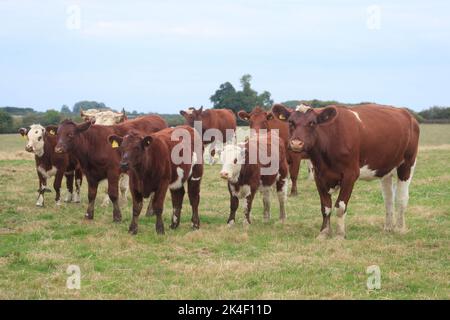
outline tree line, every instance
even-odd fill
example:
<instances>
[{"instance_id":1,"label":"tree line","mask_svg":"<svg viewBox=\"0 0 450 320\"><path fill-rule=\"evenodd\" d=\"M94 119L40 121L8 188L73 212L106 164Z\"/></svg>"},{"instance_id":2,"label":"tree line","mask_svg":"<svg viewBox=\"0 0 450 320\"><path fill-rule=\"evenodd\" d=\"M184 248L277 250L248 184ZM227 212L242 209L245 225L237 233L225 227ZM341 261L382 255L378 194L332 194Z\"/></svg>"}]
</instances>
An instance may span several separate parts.
<instances>
[{"instance_id":1,"label":"tree line","mask_svg":"<svg viewBox=\"0 0 450 320\"><path fill-rule=\"evenodd\" d=\"M76 122L81 122L80 110L97 109L118 111L107 106L102 102L82 100L76 103L71 108L65 104L58 110L54 109L50 109L44 112L38 112L29 107L25 108L13 107L8 106L4 107L0 107L0 133L15 133L19 128L30 126L31 124L38 123L43 125L56 124L69 117ZM269 91L263 91L259 94L251 85L252 75L246 74L240 78L240 88L236 89L230 82L226 82L220 85L218 89L210 96L210 100L214 108L225 108L230 109L236 113L240 110L251 111L255 106L259 106L268 110L274 102ZM450 107L438 106L433 106L420 112L410 111L420 123L450 123ZM332 104L358 105L356 104L341 103L337 101L326 101L315 99L313 100L289 100L282 103L289 107L294 108L301 103L307 104L314 108L323 107ZM183 117L178 114L159 114L168 122L169 126L176 126L184 123ZM147 113L132 111L127 111L128 118L133 118ZM244 124L244 123L238 120L238 124Z\"/></svg>"}]
</instances>

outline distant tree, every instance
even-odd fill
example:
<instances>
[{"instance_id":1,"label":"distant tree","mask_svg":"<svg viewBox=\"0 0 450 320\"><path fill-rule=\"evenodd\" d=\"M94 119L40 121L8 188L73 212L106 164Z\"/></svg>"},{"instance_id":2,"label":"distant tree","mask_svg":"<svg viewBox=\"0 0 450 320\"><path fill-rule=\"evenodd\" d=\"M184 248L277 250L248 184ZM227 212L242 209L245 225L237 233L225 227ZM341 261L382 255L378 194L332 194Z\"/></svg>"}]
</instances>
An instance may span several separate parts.
<instances>
[{"instance_id":1,"label":"distant tree","mask_svg":"<svg viewBox=\"0 0 450 320\"><path fill-rule=\"evenodd\" d=\"M75 103L72 110L73 113L78 114L80 113L80 109L86 110L89 109L107 109L107 108L104 103L100 102L101 103L94 101L80 101L76 103Z\"/></svg>"},{"instance_id":2,"label":"distant tree","mask_svg":"<svg viewBox=\"0 0 450 320\"><path fill-rule=\"evenodd\" d=\"M70 114L71 112L70 108L66 105L65 104L61 107L61 111L60 112L64 114Z\"/></svg>"},{"instance_id":3,"label":"distant tree","mask_svg":"<svg viewBox=\"0 0 450 320\"><path fill-rule=\"evenodd\" d=\"M13 119L11 115L7 112L3 110L0 110L0 133L8 133L12 131L13 125Z\"/></svg>"},{"instance_id":4,"label":"distant tree","mask_svg":"<svg viewBox=\"0 0 450 320\"><path fill-rule=\"evenodd\" d=\"M240 110L250 111L256 106L260 106L268 109L273 103L270 92L265 91L260 94L251 87L252 76L248 74L244 74L240 79L240 83L242 90L237 91L229 81L221 84L219 88L210 98L214 108L225 108L233 110L236 114Z\"/></svg>"},{"instance_id":5,"label":"distant tree","mask_svg":"<svg viewBox=\"0 0 450 320\"><path fill-rule=\"evenodd\" d=\"M422 117L427 120L437 120L450 119L450 107L433 106L429 108L418 113Z\"/></svg>"},{"instance_id":6,"label":"distant tree","mask_svg":"<svg viewBox=\"0 0 450 320\"><path fill-rule=\"evenodd\" d=\"M44 126L52 124L59 124L62 115L57 111L52 109L50 109L45 112L42 117L41 124L42 125Z\"/></svg>"}]
</instances>

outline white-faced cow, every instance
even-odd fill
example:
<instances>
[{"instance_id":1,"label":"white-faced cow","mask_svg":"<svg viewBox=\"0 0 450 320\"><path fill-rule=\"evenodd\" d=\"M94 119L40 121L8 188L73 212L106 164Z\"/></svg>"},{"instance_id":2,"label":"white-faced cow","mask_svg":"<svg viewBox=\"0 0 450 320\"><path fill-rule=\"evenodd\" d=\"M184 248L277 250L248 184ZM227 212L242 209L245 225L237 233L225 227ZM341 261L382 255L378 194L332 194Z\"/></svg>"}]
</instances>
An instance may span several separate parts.
<instances>
[{"instance_id":1,"label":"white-faced cow","mask_svg":"<svg viewBox=\"0 0 450 320\"><path fill-rule=\"evenodd\" d=\"M111 146L117 147L121 155L121 167L129 173L130 179L130 188L133 199L133 217L129 229L130 234L136 234L138 230L138 218L142 209L144 199L153 196L148 206L156 217L156 231L159 235L164 233L164 227L162 219L164 201L168 188L171 193L173 211L171 228L175 230L179 226L182 206L185 190L184 186L187 181L189 200L192 207L192 225L194 229L198 229L200 225L198 210L200 195L200 184L203 173L203 165L201 159L203 148L200 136L194 129L188 126L180 126L173 128L168 128L147 136L133 131L124 136L112 135L108 137ZM197 152L195 151L195 140L200 148Z\"/></svg>"},{"instance_id":2,"label":"white-faced cow","mask_svg":"<svg viewBox=\"0 0 450 320\"><path fill-rule=\"evenodd\" d=\"M395 229L401 232L405 231L405 225L404 214L407 206L409 195L409 186L412 178L417 156L419 135L419 125L412 115L406 110L392 107L373 104L366 104L354 108L332 105L321 109L301 108L297 111L290 111L280 105L274 106L272 112L281 120L288 121L290 129L290 148L295 151L308 154L314 166L315 180L320 197L323 221L319 238L325 238L331 235L330 218L332 207L331 194L335 191L340 190L334 206L337 211L337 237L345 237L345 225L344 221L349 200L355 183L358 178L368 180L380 177L386 210L385 230L389 231ZM393 178L395 174L398 178L394 197ZM397 208L397 219L394 227L394 201Z\"/></svg>"},{"instance_id":3,"label":"white-faced cow","mask_svg":"<svg viewBox=\"0 0 450 320\"><path fill-rule=\"evenodd\" d=\"M287 184L288 166L286 158L285 149L283 141L276 136L259 134L251 137L243 144L227 144L221 154L222 168L220 172L221 178L228 180L228 188L230 195L230 214L227 223L230 225L234 224L235 220L236 211L239 205L239 199L243 199L245 218L244 222L251 223L250 217L253 199L258 189L261 191L263 197L264 213L264 221L270 220L270 189L275 186L278 197L280 209L280 220L284 221L286 217L285 206L287 194Z\"/></svg>"},{"instance_id":4,"label":"white-faced cow","mask_svg":"<svg viewBox=\"0 0 450 320\"><path fill-rule=\"evenodd\" d=\"M60 205L60 190L63 177L66 176L66 184L68 192L65 198L64 202L80 202L80 189L82 182L82 172L76 159L67 155L56 154L54 150L56 143L56 136L57 126L48 126L45 128L38 124L32 124L29 129L25 128L19 129L19 133L27 140L25 150L35 154L36 169L39 180L39 185L38 196L36 206L44 207L44 192L51 192L47 187L47 179L55 175L53 186L56 194L55 199L57 205ZM73 193L73 187L75 179L76 190Z\"/></svg>"}]
</instances>

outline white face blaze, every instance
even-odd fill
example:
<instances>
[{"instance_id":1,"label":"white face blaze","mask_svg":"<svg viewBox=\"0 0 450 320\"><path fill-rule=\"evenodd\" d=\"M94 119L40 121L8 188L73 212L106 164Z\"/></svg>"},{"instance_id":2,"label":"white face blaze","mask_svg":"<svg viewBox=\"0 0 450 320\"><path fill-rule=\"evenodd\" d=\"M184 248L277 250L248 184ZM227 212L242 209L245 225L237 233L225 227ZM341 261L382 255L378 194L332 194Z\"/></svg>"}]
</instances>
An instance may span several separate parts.
<instances>
[{"instance_id":1,"label":"white face blaze","mask_svg":"<svg viewBox=\"0 0 450 320\"><path fill-rule=\"evenodd\" d=\"M244 148L233 144L230 144L225 146L221 154L221 160L222 164L221 175L226 174L228 178L228 180L235 183L238 179L242 164L245 163L245 153L244 155L245 150Z\"/></svg>"},{"instance_id":2,"label":"white face blaze","mask_svg":"<svg viewBox=\"0 0 450 320\"><path fill-rule=\"evenodd\" d=\"M32 124L34 125L31 125L30 129L27 134L28 141L27 144L27 149L32 149L36 156L41 157L44 153L44 139L45 129L43 126L36 124Z\"/></svg>"},{"instance_id":3,"label":"white face blaze","mask_svg":"<svg viewBox=\"0 0 450 320\"><path fill-rule=\"evenodd\" d=\"M100 125L112 125L120 123L123 119L123 115L122 113L118 113L111 111L103 111L95 114L93 117L95 120L95 124Z\"/></svg>"}]
</instances>

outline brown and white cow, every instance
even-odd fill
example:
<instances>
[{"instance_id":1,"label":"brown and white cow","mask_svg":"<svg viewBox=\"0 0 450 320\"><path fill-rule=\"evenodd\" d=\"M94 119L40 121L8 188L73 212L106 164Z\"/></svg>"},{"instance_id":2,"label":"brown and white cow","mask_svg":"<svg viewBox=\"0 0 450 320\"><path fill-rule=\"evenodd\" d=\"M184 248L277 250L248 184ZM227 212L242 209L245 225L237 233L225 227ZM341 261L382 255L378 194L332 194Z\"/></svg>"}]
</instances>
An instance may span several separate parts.
<instances>
[{"instance_id":1,"label":"brown and white cow","mask_svg":"<svg viewBox=\"0 0 450 320\"><path fill-rule=\"evenodd\" d=\"M203 106L197 110L192 107L185 111L183 110L179 112L185 119L186 124L194 128L195 121L201 121L202 125L202 132L200 132L205 145L210 145L210 154L211 158L210 163L214 163L214 157L218 142L223 143L229 142L235 137L236 127L236 116L230 109L211 109L203 110ZM222 134L222 141L216 141L214 136L210 140L205 138L205 132L210 129L216 129ZM233 133L231 136L229 132Z\"/></svg>"},{"instance_id":2,"label":"brown and white cow","mask_svg":"<svg viewBox=\"0 0 450 320\"><path fill-rule=\"evenodd\" d=\"M56 194L55 199L57 205L60 205L60 190L63 177L66 176L66 185L68 192L65 198L64 202L80 202L80 189L82 182L82 173L78 163L75 158L65 155L56 154L54 150L56 143L56 135L57 126L48 126L45 128L38 124L32 124L29 129L20 127L19 132L27 141L25 150L35 154L36 169L39 180L39 187L36 205L40 207L44 206L44 192L51 192L47 187L47 179L55 175L53 186ZM76 188L75 193L73 191L74 179Z\"/></svg>"},{"instance_id":3,"label":"brown and white cow","mask_svg":"<svg viewBox=\"0 0 450 320\"><path fill-rule=\"evenodd\" d=\"M290 178L292 183L291 190L291 195L293 196L298 194L297 187L297 181L300 168L300 163L303 157L298 153L294 152L288 148L289 134L289 129L287 123L274 117L272 113L265 110L257 105L250 113L242 110L238 112L239 118L249 123L250 128L255 130L257 134L261 130L267 131L274 130L278 130L279 136L284 142L287 152L286 156L288 161Z\"/></svg>"},{"instance_id":4,"label":"brown and white cow","mask_svg":"<svg viewBox=\"0 0 450 320\"><path fill-rule=\"evenodd\" d=\"M112 135L108 137L112 147L117 147L121 155L121 165L123 169L128 171L130 178L130 188L133 199L133 217L129 229L130 234L136 234L138 230L138 218L142 209L144 199L153 195L149 207L156 216L156 232L164 235L164 227L162 217L164 201L168 188L171 193L173 211L171 228L175 230L179 226L182 206L185 190L184 186L187 181L189 200L192 207L192 223L194 229L198 229L200 225L198 210L200 195L200 185L203 172L203 165L200 158L203 150L201 139L197 131L188 126L179 126L174 128L168 128L150 135L143 135L138 132L131 132L124 136ZM194 141L198 141L199 153L195 151Z\"/></svg>"},{"instance_id":5,"label":"brown and white cow","mask_svg":"<svg viewBox=\"0 0 450 320\"><path fill-rule=\"evenodd\" d=\"M118 124L110 126L95 125L90 122L85 122L78 125L70 120L64 120L58 128L57 135L57 143L54 150L59 153L68 153L76 158L79 162L88 182L89 187L88 192L89 203L85 217L92 220L94 216L94 208L98 185L101 180L107 179L108 183L108 194L113 204L113 220L117 222L121 220L121 213L118 201L118 183L120 175L122 171L120 167L120 155L118 151L111 149L107 140L108 136L114 134L124 136L131 130L136 130L148 134L155 132L167 127L167 123L159 116L152 115L141 117Z\"/></svg>"},{"instance_id":6,"label":"brown and white cow","mask_svg":"<svg viewBox=\"0 0 450 320\"><path fill-rule=\"evenodd\" d=\"M405 224L404 215L409 197L409 186L412 178L417 156L419 135L419 124L407 110L393 107L373 104L366 104L354 108L332 105L321 109L301 108L297 111L290 111L282 106L274 106L272 111L278 118L288 122L290 129L290 146L292 150L307 154L313 163L315 171L315 181L320 196L323 221L319 238L324 238L331 235L330 218L332 207L331 194L340 188L335 204L337 212L337 237L345 237L345 218L349 200L355 183L358 178L368 180L380 178L386 210L385 230L390 231L395 229L401 232L405 231ZM395 198L397 206L397 217L395 227L393 219ZM394 197L393 176L398 176L396 189Z\"/></svg>"},{"instance_id":7,"label":"brown and white cow","mask_svg":"<svg viewBox=\"0 0 450 320\"><path fill-rule=\"evenodd\" d=\"M264 211L264 221L270 220L270 191L272 187L276 187L280 209L280 215L279 217L282 222L286 219L285 205L287 194L287 184L288 166L286 158L285 149L283 141L276 136L272 137L272 134L259 134L251 137L243 144L227 144L221 154L222 168L220 172L221 178L228 180L228 188L230 195L230 214L227 223L230 225L234 224L235 220L236 211L239 205L239 199L243 199L244 203L245 218L244 222L251 223L250 217L253 199L258 189L261 191L263 197ZM274 170L267 171L272 165ZM268 160L264 158L267 154Z\"/></svg>"}]
</instances>

